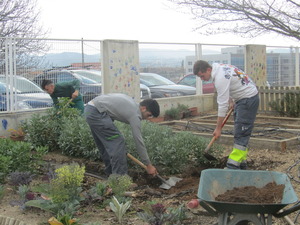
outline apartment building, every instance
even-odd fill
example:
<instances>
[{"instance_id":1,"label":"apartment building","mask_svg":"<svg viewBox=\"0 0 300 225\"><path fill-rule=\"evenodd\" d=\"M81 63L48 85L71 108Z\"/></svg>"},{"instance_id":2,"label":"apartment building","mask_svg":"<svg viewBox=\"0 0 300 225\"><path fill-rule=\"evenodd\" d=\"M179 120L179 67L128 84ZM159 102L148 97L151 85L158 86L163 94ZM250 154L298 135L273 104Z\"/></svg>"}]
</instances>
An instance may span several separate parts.
<instances>
[{"instance_id":1,"label":"apartment building","mask_svg":"<svg viewBox=\"0 0 300 225\"><path fill-rule=\"evenodd\" d=\"M268 83L272 86L295 86L295 53L291 51L290 53L275 53L271 51L267 53L267 79ZM231 64L236 66L245 71L244 47L229 47L221 49L221 54L203 54L202 59L209 62L210 64L214 63L218 63ZM194 56L187 56L184 63L185 65L185 70L186 74L193 73L193 67L196 57Z\"/></svg>"}]
</instances>

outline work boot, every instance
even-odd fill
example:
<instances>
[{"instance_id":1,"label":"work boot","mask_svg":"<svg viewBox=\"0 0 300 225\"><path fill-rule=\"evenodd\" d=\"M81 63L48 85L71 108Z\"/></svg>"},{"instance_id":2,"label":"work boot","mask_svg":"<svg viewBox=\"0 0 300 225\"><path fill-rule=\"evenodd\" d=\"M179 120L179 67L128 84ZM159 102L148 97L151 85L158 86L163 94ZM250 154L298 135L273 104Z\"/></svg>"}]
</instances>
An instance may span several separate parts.
<instances>
[{"instance_id":1,"label":"work boot","mask_svg":"<svg viewBox=\"0 0 300 225\"><path fill-rule=\"evenodd\" d=\"M241 168L237 166L229 163L227 163L226 166L227 169L233 169L237 170Z\"/></svg>"},{"instance_id":2,"label":"work boot","mask_svg":"<svg viewBox=\"0 0 300 225\"><path fill-rule=\"evenodd\" d=\"M243 170L247 170L248 168L247 164L248 163L244 162L240 164L240 169Z\"/></svg>"}]
</instances>

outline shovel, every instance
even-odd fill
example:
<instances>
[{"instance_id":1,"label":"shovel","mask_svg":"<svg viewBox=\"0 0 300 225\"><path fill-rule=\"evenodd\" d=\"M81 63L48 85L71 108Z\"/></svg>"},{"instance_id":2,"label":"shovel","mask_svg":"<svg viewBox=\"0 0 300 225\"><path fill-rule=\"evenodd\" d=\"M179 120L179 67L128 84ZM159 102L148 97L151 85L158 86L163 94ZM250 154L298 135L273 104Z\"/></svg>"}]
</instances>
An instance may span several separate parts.
<instances>
[{"instance_id":1,"label":"shovel","mask_svg":"<svg viewBox=\"0 0 300 225\"><path fill-rule=\"evenodd\" d=\"M176 183L182 180L182 178L172 177L171 177L167 180L166 180L159 175L157 174L156 176L164 183L159 186L159 187L163 189L167 190L176 185ZM142 167L146 170L147 170L147 166L133 156L129 153L127 153L127 156L136 163Z\"/></svg>"},{"instance_id":2,"label":"shovel","mask_svg":"<svg viewBox=\"0 0 300 225\"><path fill-rule=\"evenodd\" d=\"M216 138L214 135L207 147L205 148L204 153L204 157L210 161L217 160L215 157L208 153L209 150L216 139ZM228 112L222 123L221 128L223 128L223 127L227 121L233 111L233 108L231 108Z\"/></svg>"}]
</instances>

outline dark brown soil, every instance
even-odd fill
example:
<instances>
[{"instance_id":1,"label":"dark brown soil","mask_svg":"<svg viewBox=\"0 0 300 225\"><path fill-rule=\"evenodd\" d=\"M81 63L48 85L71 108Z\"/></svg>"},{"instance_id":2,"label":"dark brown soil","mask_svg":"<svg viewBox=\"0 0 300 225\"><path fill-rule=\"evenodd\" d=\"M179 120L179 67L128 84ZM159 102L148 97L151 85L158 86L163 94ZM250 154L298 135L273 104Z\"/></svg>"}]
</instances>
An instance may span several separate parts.
<instances>
[{"instance_id":1,"label":"dark brown soil","mask_svg":"<svg viewBox=\"0 0 300 225\"><path fill-rule=\"evenodd\" d=\"M227 191L223 194L217 196L216 199L217 201L226 202L246 203L259 204L277 204L281 202L283 195L284 187L286 186L282 185L284 184L278 185L274 182L270 182L263 187L262 188L258 188L254 186L248 186L236 188Z\"/></svg>"}]
</instances>

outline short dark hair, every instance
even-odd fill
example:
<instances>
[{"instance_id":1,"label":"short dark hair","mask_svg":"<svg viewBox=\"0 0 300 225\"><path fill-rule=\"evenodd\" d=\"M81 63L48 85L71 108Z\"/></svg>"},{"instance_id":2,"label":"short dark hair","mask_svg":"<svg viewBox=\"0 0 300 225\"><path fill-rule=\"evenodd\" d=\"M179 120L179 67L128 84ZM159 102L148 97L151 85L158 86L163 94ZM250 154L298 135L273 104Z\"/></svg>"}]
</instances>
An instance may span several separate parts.
<instances>
[{"instance_id":1,"label":"short dark hair","mask_svg":"<svg viewBox=\"0 0 300 225\"><path fill-rule=\"evenodd\" d=\"M44 79L41 84L41 88L44 90L45 90L45 86L50 85L48 84L53 84L53 81Z\"/></svg>"},{"instance_id":2,"label":"short dark hair","mask_svg":"<svg viewBox=\"0 0 300 225\"><path fill-rule=\"evenodd\" d=\"M208 68L212 68L212 66L207 62L203 60L199 60L195 62L193 68L193 72L196 76L199 72L205 73L203 72L206 72Z\"/></svg>"},{"instance_id":3,"label":"short dark hair","mask_svg":"<svg viewBox=\"0 0 300 225\"><path fill-rule=\"evenodd\" d=\"M157 117L159 116L160 112L160 107L157 101L153 99L146 99L141 102L140 101L140 106L145 106L147 111L151 112L152 116Z\"/></svg>"}]
</instances>

